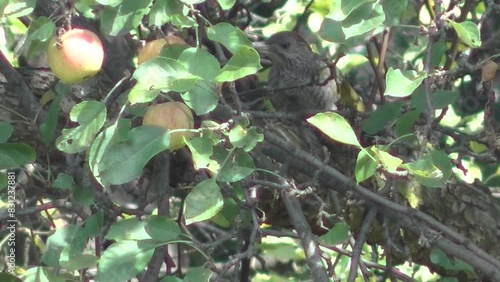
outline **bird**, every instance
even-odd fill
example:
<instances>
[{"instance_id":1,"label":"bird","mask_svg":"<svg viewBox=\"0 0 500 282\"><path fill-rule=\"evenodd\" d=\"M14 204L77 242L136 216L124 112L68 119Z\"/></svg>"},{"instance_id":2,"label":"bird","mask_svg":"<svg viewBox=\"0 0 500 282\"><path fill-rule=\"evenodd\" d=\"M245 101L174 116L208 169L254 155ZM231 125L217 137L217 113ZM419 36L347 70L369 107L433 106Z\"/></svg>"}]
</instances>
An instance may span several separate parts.
<instances>
[{"instance_id":1,"label":"bird","mask_svg":"<svg viewBox=\"0 0 500 282\"><path fill-rule=\"evenodd\" d=\"M329 64L320 56L313 52L307 41L295 31L283 31L274 34L267 41L254 43L254 47L261 56L268 59L272 62L268 79L269 97L275 110L285 112L308 111L333 111L338 109L337 104L341 102L358 111L364 111L364 106L359 96L336 67Z\"/></svg>"}]
</instances>

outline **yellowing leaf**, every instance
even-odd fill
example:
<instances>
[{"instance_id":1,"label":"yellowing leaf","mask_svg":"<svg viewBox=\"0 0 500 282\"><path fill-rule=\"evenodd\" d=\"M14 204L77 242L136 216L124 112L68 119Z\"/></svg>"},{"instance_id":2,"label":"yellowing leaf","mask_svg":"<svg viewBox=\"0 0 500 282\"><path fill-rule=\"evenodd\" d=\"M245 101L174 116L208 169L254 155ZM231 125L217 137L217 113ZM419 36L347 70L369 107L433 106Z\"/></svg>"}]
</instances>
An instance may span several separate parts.
<instances>
[{"instance_id":1,"label":"yellowing leaf","mask_svg":"<svg viewBox=\"0 0 500 282\"><path fill-rule=\"evenodd\" d=\"M324 133L330 138L336 141L347 144L356 146L362 148L360 144L354 131L349 123L340 115L336 113L332 112L326 112L322 113L319 113L314 116L307 119L308 122L316 127Z\"/></svg>"}]
</instances>

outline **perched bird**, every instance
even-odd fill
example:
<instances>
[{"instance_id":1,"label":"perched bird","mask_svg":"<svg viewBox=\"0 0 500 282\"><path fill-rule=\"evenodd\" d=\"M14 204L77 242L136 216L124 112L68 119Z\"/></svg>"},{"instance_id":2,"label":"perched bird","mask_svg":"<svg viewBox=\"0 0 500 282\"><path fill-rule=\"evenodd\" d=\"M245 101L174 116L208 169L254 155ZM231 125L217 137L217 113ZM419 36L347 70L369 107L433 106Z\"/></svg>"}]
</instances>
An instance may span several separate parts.
<instances>
[{"instance_id":1,"label":"perched bird","mask_svg":"<svg viewBox=\"0 0 500 282\"><path fill-rule=\"evenodd\" d=\"M359 97L335 66L330 66L317 54L312 51L308 43L297 32L286 31L274 34L264 43L253 44L260 55L272 61L272 65L268 79L269 97L276 111L290 112L304 110L336 110L338 101L359 111L363 111L364 107Z\"/></svg>"}]
</instances>

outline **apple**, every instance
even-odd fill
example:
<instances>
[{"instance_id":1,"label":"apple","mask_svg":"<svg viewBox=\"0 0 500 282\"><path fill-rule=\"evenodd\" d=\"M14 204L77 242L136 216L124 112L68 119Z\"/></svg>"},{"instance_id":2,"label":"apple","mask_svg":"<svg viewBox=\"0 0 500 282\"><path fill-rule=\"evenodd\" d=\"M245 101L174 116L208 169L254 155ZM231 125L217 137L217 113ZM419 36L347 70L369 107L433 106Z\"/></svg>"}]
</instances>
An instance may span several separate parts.
<instances>
[{"instance_id":1,"label":"apple","mask_svg":"<svg viewBox=\"0 0 500 282\"><path fill-rule=\"evenodd\" d=\"M102 44L97 35L88 30L75 28L65 33L58 38L55 36L50 40L47 52L47 56L48 64L55 76L59 78L61 82L68 84L78 83L88 77L94 76L101 68L104 58L104 52Z\"/></svg>"},{"instance_id":2,"label":"apple","mask_svg":"<svg viewBox=\"0 0 500 282\"><path fill-rule=\"evenodd\" d=\"M145 46L140 49L138 53L138 65L139 65L146 61L158 56L165 45L169 44L187 45L184 40L176 36L171 35L163 38L157 39L146 43Z\"/></svg>"},{"instance_id":3,"label":"apple","mask_svg":"<svg viewBox=\"0 0 500 282\"><path fill-rule=\"evenodd\" d=\"M147 110L143 118L143 125L153 125L161 127L167 130L182 129L187 129L185 130L193 129L194 125L194 119L191 111L184 103L178 102L169 102L150 106ZM183 137L190 139L194 133L187 131L180 131L178 132L171 133L170 140L169 149L173 151L183 147L185 144Z\"/></svg>"}]
</instances>

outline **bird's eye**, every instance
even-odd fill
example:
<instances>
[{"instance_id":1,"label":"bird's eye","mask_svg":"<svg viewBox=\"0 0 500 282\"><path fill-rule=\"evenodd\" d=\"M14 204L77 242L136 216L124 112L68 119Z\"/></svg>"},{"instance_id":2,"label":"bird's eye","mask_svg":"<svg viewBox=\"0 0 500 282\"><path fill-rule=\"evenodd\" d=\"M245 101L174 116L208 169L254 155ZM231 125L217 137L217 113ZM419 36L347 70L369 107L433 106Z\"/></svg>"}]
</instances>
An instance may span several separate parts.
<instances>
[{"instance_id":1,"label":"bird's eye","mask_svg":"<svg viewBox=\"0 0 500 282\"><path fill-rule=\"evenodd\" d=\"M283 49L288 49L290 47L290 43L289 42L285 42L280 45Z\"/></svg>"}]
</instances>

